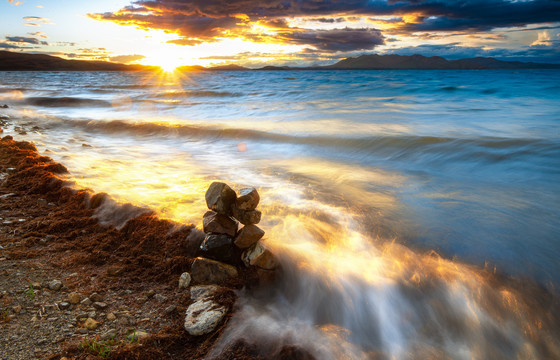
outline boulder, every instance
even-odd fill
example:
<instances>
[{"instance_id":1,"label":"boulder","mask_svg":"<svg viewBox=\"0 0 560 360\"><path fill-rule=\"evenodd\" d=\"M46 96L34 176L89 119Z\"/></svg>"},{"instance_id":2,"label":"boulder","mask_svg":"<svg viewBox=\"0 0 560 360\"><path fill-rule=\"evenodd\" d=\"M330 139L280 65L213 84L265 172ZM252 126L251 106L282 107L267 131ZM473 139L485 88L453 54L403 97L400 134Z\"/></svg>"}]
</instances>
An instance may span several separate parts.
<instances>
[{"instance_id":1,"label":"boulder","mask_svg":"<svg viewBox=\"0 0 560 360\"><path fill-rule=\"evenodd\" d=\"M231 216L233 211L231 209L236 199L236 194L227 184L220 182L213 182L209 187L205 195L206 202L209 209L213 210L221 214Z\"/></svg>"},{"instance_id":2,"label":"boulder","mask_svg":"<svg viewBox=\"0 0 560 360\"><path fill-rule=\"evenodd\" d=\"M260 196L255 188L244 188L239 191L239 195L235 202L237 208L243 210L255 210L258 205L260 200Z\"/></svg>"},{"instance_id":3,"label":"boulder","mask_svg":"<svg viewBox=\"0 0 560 360\"><path fill-rule=\"evenodd\" d=\"M238 273L235 267L233 266L209 259L199 257L194 260L191 270L191 275L194 281L201 283L219 283L231 278L237 277Z\"/></svg>"},{"instance_id":4,"label":"boulder","mask_svg":"<svg viewBox=\"0 0 560 360\"><path fill-rule=\"evenodd\" d=\"M191 275L187 272L183 272L185 273L182 273L179 279L179 285L178 285L180 289L183 288L188 288L189 284L190 286L191 279Z\"/></svg>"},{"instance_id":5,"label":"boulder","mask_svg":"<svg viewBox=\"0 0 560 360\"><path fill-rule=\"evenodd\" d=\"M232 237L222 234L211 234L207 235L200 247L200 249L204 257L216 260L230 263L234 262L235 258L235 254Z\"/></svg>"},{"instance_id":6,"label":"boulder","mask_svg":"<svg viewBox=\"0 0 560 360\"><path fill-rule=\"evenodd\" d=\"M243 249L250 247L256 243L264 236L265 232L257 226L251 224L243 227L238 233L234 240L234 243L238 248Z\"/></svg>"},{"instance_id":7,"label":"boulder","mask_svg":"<svg viewBox=\"0 0 560 360\"><path fill-rule=\"evenodd\" d=\"M258 210L246 210L238 209L235 205L232 209L233 216L240 222L244 225L258 224L260 222L261 218L261 212Z\"/></svg>"},{"instance_id":8,"label":"boulder","mask_svg":"<svg viewBox=\"0 0 560 360\"><path fill-rule=\"evenodd\" d=\"M226 308L211 300L206 299L202 299L195 302L188 307L186 311L186 315L184 323L184 328L190 335L197 336L203 335L212 332L224 317L226 313Z\"/></svg>"},{"instance_id":9,"label":"boulder","mask_svg":"<svg viewBox=\"0 0 560 360\"><path fill-rule=\"evenodd\" d=\"M203 219L203 231L208 234L208 233L217 234L225 234L233 237L237 234L238 224L235 220L228 216L217 213L213 211L209 211L204 214Z\"/></svg>"},{"instance_id":10,"label":"boulder","mask_svg":"<svg viewBox=\"0 0 560 360\"><path fill-rule=\"evenodd\" d=\"M273 270L268 270L259 268L258 267L256 271L258 279L258 284L261 286L265 286L270 285L274 283L276 279L276 275L277 271Z\"/></svg>"},{"instance_id":11,"label":"boulder","mask_svg":"<svg viewBox=\"0 0 560 360\"><path fill-rule=\"evenodd\" d=\"M278 265L277 261L272 253L261 243L256 243L255 245L245 251L242 256L242 260L247 267L251 266L255 266L259 268L267 270L271 270L275 269Z\"/></svg>"}]
</instances>

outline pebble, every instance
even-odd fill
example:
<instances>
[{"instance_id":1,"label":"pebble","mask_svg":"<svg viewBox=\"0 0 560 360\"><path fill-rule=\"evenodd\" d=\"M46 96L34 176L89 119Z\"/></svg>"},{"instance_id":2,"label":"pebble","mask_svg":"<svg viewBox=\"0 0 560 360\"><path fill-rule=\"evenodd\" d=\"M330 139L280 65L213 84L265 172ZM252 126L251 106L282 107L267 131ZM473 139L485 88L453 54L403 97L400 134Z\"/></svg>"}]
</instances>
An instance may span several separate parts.
<instances>
[{"instance_id":1,"label":"pebble","mask_svg":"<svg viewBox=\"0 0 560 360\"><path fill-rule=\"evenodd\" d=\"M165 296L161 294L156 294L154 297L157 301L162 303L167 301L168 298Z\"/></svg>"},{"instance_id":2,"label":"pebble","mask_svg":"<svg viewBox=\"0 0 560 360\"><path fill-rule=\"evenodd\" d=\"M68 302L62 302L58 304L59 308L63 310L65 310L69 308L70 308L70 303Z\"/></svg>"},{"instance_id":3,"label":"pebble","mask_svg":"<svg viewBox=\"0 0 560 360\"><path fill-rule=\"evenodd\" d=\"M93 307L97 309L97 310L101 310L106 308L107 306L107 304L103 302L94 302L93 305Z\"/></svg>"},{"instance_id":4,"label":"pebble","mask_svg":"<svg viewBox=\"0 0 560 360\"><path fill-rule=\"evenodd\" d=\"M139 330L135 330L137 331L133 331L132 334L131 334L127 336L127 340L130 342L138 341L139 342L144 338L150 335L149 334L149 333Z\"/></svg>"},{"instance_id":5,"label":"pebble","mask_svg":"<svg viewBox=\"0 0 560 360\"><path fill-rule=\"evenodd\" d=\"M190 273L186 272L185 272L180 276L179 281L179 288L188 288L188 285L189 287L191 281L191 277Z\"/></svg>"},{"instance_id":6,"label":"pebble","mask_svg":"<svg viewBox=\"0 0 560 360\"><path fill-rule=\"evenodd\" d=\"M53 291L58 291L63 287L63 283L59 280L53 280L48 284L48 288Z\"/></svg>"},{"instance_id":7,"label":"pebble","mask_svg":"<svg viewBox=\"0 0 560 360\"><path fill-rule=\"evenodd\" d=\"M108 313L110 314L107 314L106 318L108 319L106 320L112 321L116 319L117 318L115 314L113 313Z\"/></svg>"},{"instance_id":8,"label":"pebble","mask_svg":"<svg viewBox=\"0 0 560 360\"><path fill-rule=\"evenodd\" d=\"M89 299L93 302L102 302L104 300L102 295L97 293L96 291L89 296Z\"/></svg>"},{"instance_id":9,"label":"pebble","mask_svg":"<svg viewBox=\"0 0 560 360\"><path fill-rule=\"evenodd\" d=\"M75 304L73 305L80 303L81 297L77 292L73 292L68 295L68 302L71 304Z\"/></svg>"},{"instance_id":10,"label":"pebble","mask_svg":"<svg viewBox=\"0 0 560 360\"><path fill-rule=\"evenodd\" d=\"M102 339L100 340L105 340L114 339L117 335L117 330L115 329L109 329L109 330L102 334L100 338Z\"/></svg>"},{"instance_id":11,"label":"pebble","mask_svg":"<svg viewBox=\"0 0 560 360\"><path fill-rule=\"evenodd\" d=\"M22 311L22 307L19 305L12 307L12 310L16 313L20 313Z\"/></svg>"},{"instance_id":12,"label":"pebble","mask_svg":"<svg viewBox=\"0 0 560 360\"><path fill-rule=\"evenodd\" d=\"M90 298L87 298L87 297L83 299L80 303L81 305L88 306L92 304L92 300L88 299Z\"/></svg>"},{"instance_id":13,"label":"pebble","mask_svg":"<svg viewBox=\"0 0 560 360\"><path fill-rule=\"evenodd\" d=\"M163 311L165 315L166 314L168 315L172 313L176 310L177 307L174 305L169 305L171 306L167 306Z\"/></svg>"},{"instance_id":14,"label":"pebble","mask_svg":"<svg viewBox=\"0 0 560 360\"><path fill-rule=\"evenodd\" d=\"M91 318L89 318L85 321L84 326L89 330L94 330L99 326L99 322Z\"/></svg>"}]
</instances>

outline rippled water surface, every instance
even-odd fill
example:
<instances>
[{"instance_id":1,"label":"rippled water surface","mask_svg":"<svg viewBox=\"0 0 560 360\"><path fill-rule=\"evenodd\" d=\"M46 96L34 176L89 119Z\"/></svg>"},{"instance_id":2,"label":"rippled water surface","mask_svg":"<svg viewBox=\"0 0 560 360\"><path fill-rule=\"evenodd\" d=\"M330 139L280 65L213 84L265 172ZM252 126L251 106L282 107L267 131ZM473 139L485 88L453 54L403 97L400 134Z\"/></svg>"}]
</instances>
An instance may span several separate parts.
<instances>
[{"instance_id":1,"label":"rippled water surface","mask_svg":"<svg viewBox=\"0 0 560 360\"><path fill-rule=\"evenodd\" d=\"M274 337L276 333L309 349L320 358L443 358L542 358L560 355L558 342L557 303L528 303L522 294L500 282L497 287L484 268L538 283L554 295L560 278L560 71L286 71L206 72L179 74L73 72L0 72L0 102L10 105L4 131L36 142L39 149L67 166L79 184L155 210L162 216L199 225L205 206L202 195L210 182L219 178L237 188L248 185L259 187L267 245L279 255L286 269L285 285L263 298L248 297L228 333L232 339L244 331Z\"/></svg>"}]
</instances>

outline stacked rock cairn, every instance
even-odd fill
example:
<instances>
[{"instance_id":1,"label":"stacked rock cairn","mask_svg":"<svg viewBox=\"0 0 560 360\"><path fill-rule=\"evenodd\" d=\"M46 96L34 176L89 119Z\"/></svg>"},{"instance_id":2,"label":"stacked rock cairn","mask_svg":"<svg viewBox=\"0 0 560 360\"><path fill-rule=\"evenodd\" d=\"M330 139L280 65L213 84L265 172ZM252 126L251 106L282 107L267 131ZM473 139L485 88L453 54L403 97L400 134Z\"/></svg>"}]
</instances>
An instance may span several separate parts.
<instances>
[{"instance_id":1,"label":"stacked rock cairn","mask_svg":"<svg viewBox=\"0 0 560 360\"><path fill-rule=\"evenodd\" d=\"M201 256L196 258L192 264L191 273L184 273L179 280L179 287L189 287L191 279L198 284L219 284L238 276L237 266L243 264L247 267L253 267L257 274L260 284L272 282L278 265L276 258L260 241L266 233L257 226L261 219L261 212L256 209L260 200L260 196L255 188L245 188L240 190L238 194L226 184L221 182L212 182L204 196L209 210L203 216L203 230L206 235L200 247ZM210 300L211 294L217 290L216 285L200 285L190 287L191 297L194 302L187 310L185 321L185 329L192 335L201 335L212 331L226 313L226 309L219 306Z\"/></svg>"}]
</instances>

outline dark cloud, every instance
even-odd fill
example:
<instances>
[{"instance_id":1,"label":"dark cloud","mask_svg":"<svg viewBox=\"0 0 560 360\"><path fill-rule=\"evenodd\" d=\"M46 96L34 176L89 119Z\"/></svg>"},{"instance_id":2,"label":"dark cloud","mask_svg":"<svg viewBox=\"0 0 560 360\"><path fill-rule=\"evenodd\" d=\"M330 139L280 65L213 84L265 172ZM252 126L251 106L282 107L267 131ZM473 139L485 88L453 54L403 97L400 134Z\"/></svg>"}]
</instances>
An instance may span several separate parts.
<instances>
[{"instance_id":1,"label":"dark cloud","mask_svg":"<svg viewBox=\"0 0 560 360\"><path fill-rule=\"evenodd\" d=\"M41 41L36 38L32 37L14 36L6 36L5 39L9 42L20 43L24 43L38 45L48 45L48 43L44 41Z\"/></svg>"},{"instance_id":2,"label":"dark cloud","mask_svg":"<svg viewBox=\"0 0 560 360\"><path fill-rule=\"evenodd\" d=\"M343 28L345 29L323 30L311 30L291 32L292 33L279 34L279 36L286 43L301 45L309 45L315 47L316 49L330 52L332 51L336 52L362 50L371 50L376 46L384 43L383 36L379 30L371 29L357 29Z\"/></svg>"},{"instance_id":3,"label":"dark cloud","mask_svg":"<svg viewBox=\"0 0 560 360\"><path fill-rule=\"evenodd\" d=\"M193 45L228 38L238 38L271 43L283 43L305 45L324 51L333 52L371 49L383 43L383 35L376 29L338 29L324 30L293 28L289 26L289 19L298 18L313 22L334 23L367 19L372 22L383 22L392 26L384 31L389 34L406 34L448 32L472 33L507 27L523 27L528 25L560 22L560 0L513 1L509 0L312 0L272 0L268 1L246 0L136 0L132 4L112 13L88 14L93 19L114 22L118 24L134 26L143 29L158 29L178 34L180 38L169 42L180 45ZM270 32L254 31L252 25L257 23L270 28Z\"/></svg>"},{"instance_id":4,"label":"dark cloud","mask_svg":"<svg viewBox=\"0 0 560 360\"><path fill-rule=\"evenodd\" d=\"M22 48L22 47L12 44L11 44L4 42L0 42L0 49L18 49Z\"/></svg>"},{"instance_id":5,"label":"dark cloud","mask_svg":"<svg viewBox=\"0 0 560 360\"><path fill-rule=\"evenodd\" d=\"M146 56L135 54L133 55L122 55L110 57L109 60L113 62L126 63L127 63L144 59Z\"/></svg>"}]
</instances>

